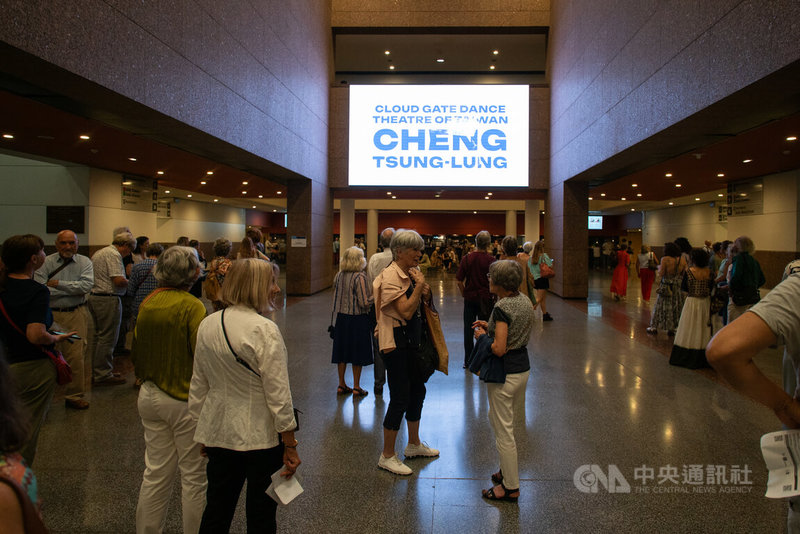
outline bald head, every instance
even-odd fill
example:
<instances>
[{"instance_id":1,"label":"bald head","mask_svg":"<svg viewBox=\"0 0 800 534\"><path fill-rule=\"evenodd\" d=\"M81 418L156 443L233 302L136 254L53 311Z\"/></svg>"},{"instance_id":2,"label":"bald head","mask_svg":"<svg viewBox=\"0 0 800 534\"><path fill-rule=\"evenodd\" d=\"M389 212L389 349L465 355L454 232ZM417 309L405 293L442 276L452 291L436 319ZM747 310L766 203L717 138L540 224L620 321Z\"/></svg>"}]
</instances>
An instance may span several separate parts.
<instances>
[{"instance_id":1,"label":"bald head","mask_svg":"<svg viewBox=\"0 0 800 534\"><path fill-rule=\"evenodd\" d=\"M384 250L388 250L390 246L391 240L396 230L392 227L388 227L381 232L380 237L380 244Z\"/></svg>"},{"instance_id":2,"label":"bald head","mask_svg":"<svg viewBox=\"0 0 800 534\"><path fill-rule=\"evenodd\" d=\"M77 253L79 241L77 236L72 230L63 230L58 233L55 242L56 248L60 256L64 259L70 259Z\"/></svg>"}]
</instances>

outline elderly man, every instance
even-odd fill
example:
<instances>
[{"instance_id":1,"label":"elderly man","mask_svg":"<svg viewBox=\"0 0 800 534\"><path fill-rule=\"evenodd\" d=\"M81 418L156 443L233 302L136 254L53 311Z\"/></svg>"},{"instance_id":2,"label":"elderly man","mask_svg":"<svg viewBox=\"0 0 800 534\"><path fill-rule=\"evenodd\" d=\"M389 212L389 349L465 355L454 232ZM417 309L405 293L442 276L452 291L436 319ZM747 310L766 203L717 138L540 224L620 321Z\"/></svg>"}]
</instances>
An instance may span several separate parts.
<instances>
[{"instance_id":1,"label":"elderly man","mask_svg":"<svg viewBox=\"0 0 800 534\"><path fill-rule=\"evenodd\" d=\"M125 294L128 285L128 281L123 263L123 257L130 254L135 247L136 241L131 232L124 232L115 236L112 244L96 252L92 257L94 269L95 281L88 299L89 309L95 324L95 334L90 345L90 353L93 359L93 382L95 387L125 384L125 379L113 373L113 351L118 337L122 313L121 296Z\"/></svg>"},{"instance_id":2,"label":"elderly man","mask_svg":"<svg viewBox=\"0 0 800 534\"><path fill-rule=\"evenodd\" d=\"M87 390L86 383L90 378L92 368L91 359L86 357L87 342L91 319L86 303L86 298L94 283L93 265L89 258L77 253L79 242L77 235L72 230L63 230L57 234L55 244L57 252L46 257L44 264L34 274L34 280L47 286L50 292L50 306L53 313L54 323L64 332L76 332L81 339L73 342L62 341L57 344L57 349L61 351L73 370L73 381L66 386L65 395L65 407L82 410L89 408L89 403L84 397Z\"/></svg>"},{"instance_id":3,"label":"elderly man","mask_svg":"<svg viewBox=\"0 0 800 534\"><path fill-rule=\"evenodd\" d=\"M491 263L495 261L495 257L488 252L491 244L491 236L488 231L483 230L476 235L476 250L465 256L460 263L457 275L458 286L464 301L463 321L464 329L464 346L465 350L464 365L465 370L474 345L474 333L471 325L477 320L488 321L493 304L493 299L489 291L488 274Z\"/></svg>"},{"instance_id":4,"label":"elderly man","mask_svg":"<svg viewBox=\"0 0 800 534\"><path fill-rule=\"evenodd\" d=\"M390 247L391 240L395 232L395 228L389 227L381 232L379 240L383 251L380 253L373 254L370 258L367 270L369 278L370 286L380 272L384 270L393 260L393 256ZM383 386L386 381L386 377L385 368L381 353L378 347L378 343L377 338L373 336L374 370L374 392L376 396L382 396Z\"/></svg>"}]
</instances>

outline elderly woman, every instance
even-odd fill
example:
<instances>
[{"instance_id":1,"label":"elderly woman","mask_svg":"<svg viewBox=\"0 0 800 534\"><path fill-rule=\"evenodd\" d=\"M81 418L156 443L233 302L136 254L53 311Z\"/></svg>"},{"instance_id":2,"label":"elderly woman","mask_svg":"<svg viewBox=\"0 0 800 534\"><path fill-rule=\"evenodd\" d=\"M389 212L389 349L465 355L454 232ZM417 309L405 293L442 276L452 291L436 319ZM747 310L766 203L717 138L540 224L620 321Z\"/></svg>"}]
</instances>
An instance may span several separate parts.
<instances>
[{"instance_id":1,"label":"elderly woman","mask_svg":"<svg viewBox=\"0 0 800 534\"><path fill-rule=\"evenodd\" d=\"M434 457L439 455L439 451L429 447L420 441L419 430L422 409L426 392L425 384L412 361L413 350L420 346L423 323L423 314L420 308L423 299L430 300L431 292L424 276L417 267L424 248L424 241L418 233L412 230L400 229L393 235L390 246L394 261L378 275L373 282L377 323L378 343L385 365L390 394L390 401L383 423L384 446L378 461L378 467L399 475L409 475L414 471L398 459L395 450L395 444L403 416L406 418L409 442L403 453L406 459L418 456Z\"/></svg>"},{"instance_id":2,"label":"elderly woman","mask_svg":"<svg viewBox=\"0 0 800 534\"><path fill-rule=\"evenodd\" d=\"M533 307L530 300L518 291L524 273L518 262L511 260L498 260L489 267L490 291L498 297L489 321L477 321L473 324L476 339L488 334L493 339L491 350L493 355L502 359L505 376L505 383L487 383L489 403L489 419L495 435L497 451L500 457L500 471L490 476L495 485L481 494L487 499L516 502L519 496L519 480L517 451L514 433L515 410L524 406L525 391L530 371L530 364L526 347L529 339L533 323Z\"/></svg>"},{"instance_id":3,"label":"elderly woman","mask_svg":"<svg viewBox=\"0 0 800 534\"><path fill-rule=\"evenodd\" d=\"M229 258L232 248L232 243L228 238L221 237L216 239L213 245L214 257L209 264L206 280L203 287L206 293L206 297L211 301L214 311L222 310L223 306L221 299L221 287L228 270L233 262Z\"/></svg>"},{"instance_id":4,"label":"elderly woman","mask_svg":"<svg viewBox=\"0 0 800 534\"><path fill-rule=\"evenodd\" d=\"M162 532L176 471L180 468L182 487L183 532L197 532L203 510L206 485L205 462L199 445L194 442L195 422L190 415L187 404L198 328L206 313L204 305L187 291L199 276L201 271L194 248L173 245L159 256L154 272L159 287L140 304L134 335L132 354L137 376L143 381L138 398L138 409L144 429L145 447L145 467L136 512L136 532Z\"/></svg>"},{"instance_id":5,"label":"elderly woman","mask_svg":"<svg viewBox=\"0 0 800 534\"><path fill-rule=\"evenodd\" d=\"M544 250L544 240L540 240L534 246L528 262L528 267L533 276L537 304L541 307L543 321L553 321L552 316L547 312L546 303L547 292L549 288L549 279L541 276L541 265L544 264L551 268L553 261Z\"/></svg>"},{"instance_id":6,"label":"elderly woman","mask_svg":"<svg viewBox=\"0 0 800 534\"><path fill-rule=\"evenodd\" d=\"M42 350L41 346L51 346L75 333L54 335L47 332L54 320L49 305L50 294L47 287L33 280L33 273L45 263L44 241L34 234L10 236L2 245L2 261L3 267L0 271L0 336L6 349L6 357L17 393L29 415L30 431L20 451L28 465L32 465L35 455L39 432L47 414L56 386L56 369L49 357Z\"/></svg>"},{"instance_id":7,"label":"elderly woman","mask_svg":"<svg viewBox=\"0 0 800 534\"><path fill-rule=\"evenodd\" d=\"M265 493L274 472L284 465L281 475L290 478L300 464L294 431L297 427L289 384L287 351L277 324L261 315L272 311L278 290L272 264L256 259L236 260L228 270L222 290L222 299L226 308L207 317L200 325L189 400L190 411L197 422L196 441L204 445L208 458L207 474L208 480L207 502L199 532L209 533L228 532L244 481L247 480L247 532L275 532L277 503Z\"/></svg>"},{"instance_id":8,"label":"elderly woman","mask_svg":"<svg viewBox=\"0 0 800 534\"><path fill-rule=\"evenodd\" d=\"M746 236L740 236L734 242L734 250L739 252L732 257L728 285L730 298L728 306L728 322L735 320L760 300L759 288L765 284L765 278L758 262L752 255L755 251L753 240Z\"/></svg>"},{"instance_id":9,"label":"elderly woman","mask_svg":"<svg viewBox=\"0 0 800 534\"><path fill-rule=\"evenodd\" d=\"M361 367L373 364L372 337L369 314L373 301L372 291L365 269L367 263L363 251L360 247L354 246L345 250L340 260L340 270L334 279L334 301L332 314L335 318L335 331L333 340L332 363L337 365L339 382L337 390L338 395L351 393L356 397L365 397L369 392L360 387ZM345 378L346 366L349 362L352 367L354 385L352 389L346 385Z\"/></svg>"}]
</instances>

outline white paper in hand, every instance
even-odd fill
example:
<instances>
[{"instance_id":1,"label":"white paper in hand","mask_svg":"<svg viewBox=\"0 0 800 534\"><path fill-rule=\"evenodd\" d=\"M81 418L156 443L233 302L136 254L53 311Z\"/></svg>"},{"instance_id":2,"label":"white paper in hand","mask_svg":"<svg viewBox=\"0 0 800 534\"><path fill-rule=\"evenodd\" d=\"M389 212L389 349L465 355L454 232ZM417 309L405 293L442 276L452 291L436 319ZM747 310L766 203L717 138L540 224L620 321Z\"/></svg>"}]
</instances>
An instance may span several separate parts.
<instances>
[{"instance_id":1,"label":"white paper in hand","mask_svg":"<svg viewBox=\"0 0 800 534\"><path fill-rule=\"evenodd\" d=\"M768 471L768 480L766 497L773 498L781 498L800 495L800 430L786 430L765 434L761 439L762 452Z\"/></svg>"},{"instance_id":2,"label":"white paper in hand","mask_svg":"<svg viewBox=\"0 0 800 534\"><path fill-rule=\"evenodd\" d=\"M296 472L289 480L279 475L286 469L283 465L279 470L271 475L272 482L265 492L278 503L285 505L289 503L304 491L300 483L301 482Z\"/></svg>"}]
</instances>

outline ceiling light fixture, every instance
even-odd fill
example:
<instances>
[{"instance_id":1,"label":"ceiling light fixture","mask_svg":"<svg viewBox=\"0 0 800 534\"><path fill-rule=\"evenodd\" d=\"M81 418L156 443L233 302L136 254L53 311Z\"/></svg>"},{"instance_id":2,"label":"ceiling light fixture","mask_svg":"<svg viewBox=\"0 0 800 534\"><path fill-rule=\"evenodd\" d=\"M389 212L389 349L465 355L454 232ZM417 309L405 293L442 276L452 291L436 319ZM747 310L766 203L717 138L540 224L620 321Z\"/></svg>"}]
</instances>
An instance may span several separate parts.
<instances>
[{"instance_id":1,"label":"ceiling light fixture","mask_svg":"<svg viewBox=\"0 0 800 534\"><path fill-rule=\"evenodd\" d=\"M642 197L642 194L641 193L637 193L636 197L637 196L638 197Z\"/></svg>"},{"instance_id":2,"label":"ceiling light fixture","mask_svg":"<svg viewBox=\"0 0 800 534\"><path fill-rule=\"evenodd\" d=\"M159 175L163 175L165 174L164 171L157 171L158 176Z\"/></svg>"},{"instance_id":3,"label":"ceiling light fixture","mask_svg":"<svg viewBox=\"0 0 800 534\"><path fill-rule=\"evenodd\" d=\"M84 140L89 140L90 138L90 136L86 135L81 135L80 134L79 139Z\"/></svg>"},{"instance_id":4,"label":"ceiling light fixture","mask_svg":"<svg viewBox=\"0 0 800 534\"><path fill-rule=\"evenodd\" d=\"M256 209L256 205L254 205L253 204L252 209Z\"/></svg>"},{"instance_id":5,"label":"ceiling light fixture","mask_svg":"<svg viewBox=\"0 0 800 534\"><path fill-rule=\"evenodd\" d=\"M214 202L219 202L219 199L215 199L217 198L213 199Z\"/></svg>"},{"instance_id":6,"label":"ceiling light fixture","mask_svg":"<svg viewBox=\"0 0 800 534\"><path fill-rule=\"evenodd\" d=\"M680 183L674 185L676 186L674 187L678 188L682 187L682 184L678 184Z\"/></svg>"},{"instance_id":7,"label":"ceiling light fixture","mask_svg":"<svg viewBox=\"0 0 800 534\"><path fill-rule=\"evenodd\" d=\"M2 138L3 137L5 139L14 139L14 135L10 134L3 134Z\"/></svg>"},{"instance_id":8,"label":"ceiling light fixture","mask_svg":"<svg viewBox=\"0 0 800 534\"><path fill-rule=\"evenodd\" d=\"M695 201L700 201L701 199L699 197L695 197Z\"/></svg>"},{"instance_id":9,"label":"ceiling light fixture","mask_svg":"<svg viewBox=\"0 0 800 534\"><path fill-rule=\"evenodd\" d=\"M621 197L621 200L625 201L626 199L627 201L626 197Z\"/></svg>"},{"instance_id":10,"label":"ceiling light fixture","mask_svg":"<svg viewBox=\"0 0 800 534\"><path fill-rule=\"evenodd\" d=\"M188 199L189 198L192 198L193 195L191 194L187 194Z\"/></svg>"},{"instance_id":11,"label":"ceiling light fixture","mask_svg":"<svg viewBox=\"0 0 800 534\"><path fill-rule=\"evenodd\" d=\"M248 185L248 181L244 181L243 180L242 185Z\"/></svg>"},{"instance_id":12,"label":"ceiling light fixture","mask_svg":"<svg viewBox=\"0 0 800 534\"><path fill-rule=\"evenodd\" d=\"M477 211L473 211L473 214L477 214Z\"/></svg>"},{"instance_id":13,"label":"ceiling light fixture","mask_svg":"<svg viewBox=\"0 0 800 534\"><path fill-rule=\"evenodd\" d=\"M391 198L393 199L396 199L397 197L393 195L392 196Z\"/></svg>"},{"instance_id":14,"label":"ceiling light fixture","mask_svg":"<svg viewBox=\"0 0 800 534\"><path fill-rule=\"evenodd\" d=\"M634 188L638 187L638 184L636 183L634 183L630 185Z\"/></svg>"},{"instance_id":15,"label":"ceiling light fixture","mask_svg":"<svg viewBox=\"0 0 800 534\"><path fill-rule=\"evenodd\" d=\"M673 176L673 174L671 173L667 173L666 172L665 177L669 177L668 178Z\"/></svg>"},{"instance_id":16,"label":"ceiling light fixture","mask_svg":"<svg viewBox=\"0 0 800 534\"><path fill-rule=\"evenodd\" d=\"M488 200L490 197L489 196L485 196L484 199Z\"/></svg>"},{"instance_id":17,"label":"ceiling light fixture","mask_svg":"<svg viewBox=\"0 0 800 534\"><path fill-rule=\"evenodd\" d=\"M277 212L277 210L275 209L271 210L274 212Z\"/></svg>"},{"instance_id":18,"label":"ceiling light fixture","mask_svg":"<svg viewBox=\"0 0 800 534\"><path fill-rule=\"evenodd\" d=\"M593 197L588 197L588 200L593 200Z\"/></svg>"},{"instance_id":19,"label":"ceiling light fixture","mask_svg":"<svg viewBox=\"0 0 800 534\"><path fill-rule=\"evenodd\" d=\"M797 139L797 137L795 136L790 136L786 138L786 141L796 141Z\"/></svg>"},{"instance_id":20,"label":"ceiling light fixture","mask_svg":"<svg viewBox=\"0 0 800 534\"><path fill-rule=\"evenodd\" d=\"M391 52L389 50L385 50L384 54L386 55L390 55Z\"/></svg>"},{"instance_id":21,"label":"ceiling light fixture","mask_svg":"<svg viewBox=\"0 0 800 534\"><path fill-rule=\"evenodd\" d=\"M395 66L394 65L390 65L389 68L389 70L395 70Z\"/></svg>"},{"instance_id":22,"label":"ceiling light fixture","mask_svg":"<svg viewBox=\"0 0 800 534\"><path fill-rule=\"evenodd\" d=\"M263 195L258 195L258 198L262 199L263 197Z\"/></svg>"},{"instance_id":23,"label":"ceiling light fixture","mask_svg":"<svg viewBox=\"0 0 800 534\"><path fill-rule=\"evenodd\" d=\"M213 175L214 173L214 171L207 171L206 174L209 175Z\"/></svg>"},{"instance_id":24,"label":"ceiling light fixture","mask_svg":"<svg viewBox=\"0 0 800 534\"><path fill-rule=\"evenodd\" d=\"M747 159L743 160L743 163L749 163L753 161L752 159Z\"/></svg>"},{"instance_id":25,"label":"ceiling light fixture","mask_svg":"<svg viewBox=\"0 0 800 534\"><path fill-rule=\"evenodd\" d=\"M164 190L165 194L169 194L172 192L169 190L165 190L165 192Z\"/></svg>"},{"instance_id":26,"label":"ceiling light fixture","mask_svg":"<svg viewBox=\"0 0 800 534\"><path fill-rule=\"evenodd\" d=\"M205 185L208 183L205 181L201 181L200 183L201 185Z\"/></svg>"},{"instance_id":27,"label":"ceiling light fixture","mask_svg":"<svg viewBox=\"0 0 800 534\"><path fill-rule=\"evenodd\" d=\"M137 159L133 157L129 157L128 159L133 162L136 162L137 160Z\"/></svg>"},{"instance_id":28,"label":"ceiling light fixture","mask_svg":"<svg viewBox=\"0 0 800 534\"><path fill-rule=\"evenodd\" d=\"M282 194L282 191L277 191L278 196L279 195Z\"/></svg>"},{"instance_id":29,"label":"ceiling light fixture","mask_svg":"<svg viewBox=\"0 0 800 534\"><path fill-rule=\"evenodd\" d=\"M488 192L487 194L488 196L492 196L493 194L492 192Z\"/></svg>"},{"instance_id":30,"label":"ceiling light fixture","mask_svg":"<svg viewBox=\"0 0 800 534\"><path fill-rule=\"evenodd\" d=\"M389 191L386 192L387 195L391 195L392 193Z\"/></svg>"},{"instance_id":31,"label":"ceiling light fixture","mask_svg":"<svg viewBox=\"0 0 800 534\"><path fill-rule=\"evenodd\" d=\"M633 212L636 210L633 208L631 208L630 211Z\"/></svg>"},{"instance_id":32,"label":"ceiling light fixture","mask_svg":"<svg viewBox=\"0 0 800 534\"><path fill-rule=\"evenodd\" d=\"M495 70L495 66L494 65L490 65L489 68L491 70Z\"/></svg>"},{"instance_id":33,"label":"ceiling light fixture","mask_svg":"<svg viewBox=\"0 0 800 534\"><path fill-rule=\"evenodd\" d=\"M444 63L445 61L445 59L443 58L440 58L436 59L436 62L439 63Z\"/></svg>"},{"instance_id":34,"label":"ceiling light fixture","mask_svg":"<svg viewBox=\"0 0 800 534\"><path fill-rule=\"evenodd\" d=\"M606 195L605 193L601 193L600 195L601 197L605 197Z\"/></svg>"},{"instance_id":35,"label":"ceiling light fixture","mask_svg":"<svg viewBox=\"0 0 800 534\"><path fill-rule=\"evenodd\" d=\"M718 172L717 177L723 177L726 175L723 173L719 173Z\"/></svg>"},{"instance_id":36,"label":"ceiling light fixture","mask_svg":"<svg viewBox=\"0 0 800 534\"><path fill-rule=\"evenodd\" d=\"M499 55L499 50L493 50L493 55Z\"/></svg>"},{"instance_id":37,"label":"ceiling light fixture","mask_svg":"<svg viewBox=\"0 0 800 534\"><path fill-rule=\"evenodd\" d=\"M412 210L407 210L407 214L408 212L410 215L411 211Z\"/></svg>"},{"instance_id":38,"label":"ceiling light fixture","mask_svg":"<svg viewBox=\"0 0 800 534\"><path fill-rule=\"evenodd\" d=\"M247 193L246 189L245 191L244 189L241 193L241 194L246 195Z\"/></svg>"},{"instance_id":39,"label":"ceiling light fixture","mask_svg":"<svg viewBox=\"0 0 800 534\"><path fill-rule=\"evenodd\" d=\"M717 195L718 197L722 197L725 195L722 193L718 193Z\"/></svg>"},{"instance_id":40,"label":"ceiling light fixture","mask_svg":"<svg viewBox=\"0 0 800 534\"><path fill-rule=\"evenodd\" d=\"M668 203L670 206L674 205L674 202L670 202Z\"/></svg>"}]
</instances>

